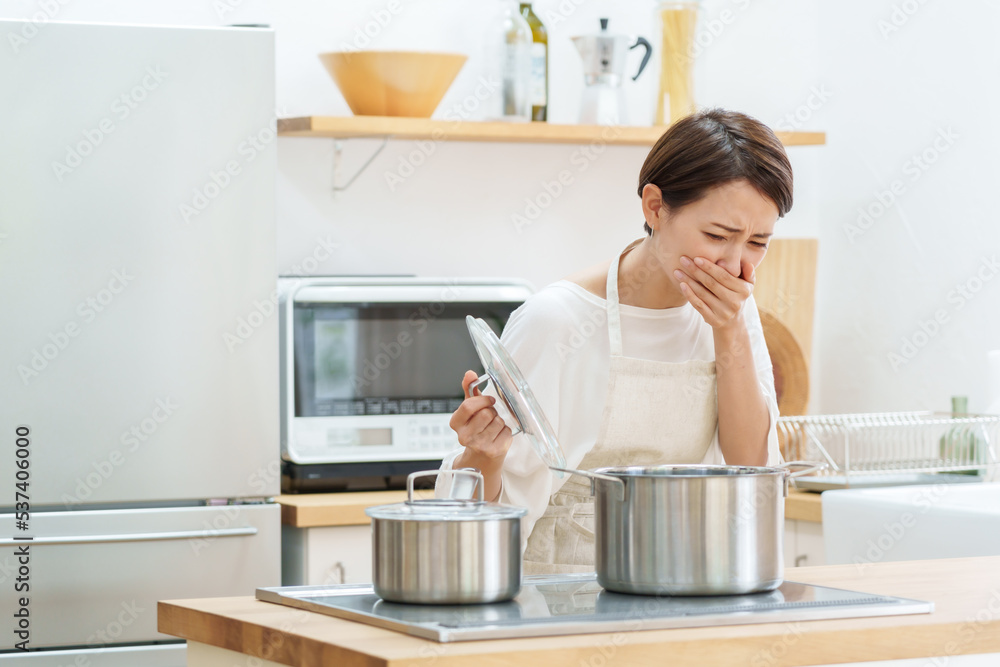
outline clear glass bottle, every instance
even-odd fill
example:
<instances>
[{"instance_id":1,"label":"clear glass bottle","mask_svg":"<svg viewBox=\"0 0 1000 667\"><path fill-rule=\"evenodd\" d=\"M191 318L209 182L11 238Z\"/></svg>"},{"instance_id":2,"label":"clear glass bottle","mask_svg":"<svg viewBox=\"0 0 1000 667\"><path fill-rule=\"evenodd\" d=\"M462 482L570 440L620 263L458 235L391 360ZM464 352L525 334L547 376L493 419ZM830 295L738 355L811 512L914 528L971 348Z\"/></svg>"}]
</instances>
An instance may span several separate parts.
<instances>
[{"instance_id":1,"label":"clear glass bottle","mask_svg":"<svg viewBox=\"0 0 1000 667\"><path fill-rule=\"evenodd\" d=\"M520 2L521 15L527 22L532 32L531 58L531 68L529 88L529 96L531 100L531 120L543 122L547 120L548 80L548 39L547 30L533 10L530 2Z\"/></svg>"},{"instance_id":2,"label":"clear glass bottle","mask_svg":"<svg viewBox=\"0 0 1000 667\"><path fill-rule=\"evenodd\" d=\"M975 432L975 426L971 424L966 425L957 425L948 430L940 439L940 456L947 465L979 465L986 462L981 459L983 451ZM952 418L958 418L969 417L967 405L967 396L953 396L951 400L952 404ZM963 471L949 471L953 474L979 475L979 470L965 470Z\"/></svg>"},{"instance_id":3,"label":"clear glass bottle","mask_svg":"<svg viewBox=\"0 0 1000 667\"><path fill-rule=\"evenodd\" d=\"M494 0L497 4L489 39L487 68L497 85L497 91L492 97L488 118L507 121L526 122L531 121L530 83L532 32L528 23L520 13L518 3L513 0Z\"/></svg>"},{"instance_id":4,"label":"clear glass bottle","mask_svg":"<svg viewBox=\"0 0 1000 667\"><path fill-rule=\"evenodd\" d=\"M660 80L655 121L656 125L667 125L695 112L693 84L693 66L697 50L696 36L699 2L693 1L658 2L656 22L661 35L660 52Z\"/></svg>"}]
</instances>

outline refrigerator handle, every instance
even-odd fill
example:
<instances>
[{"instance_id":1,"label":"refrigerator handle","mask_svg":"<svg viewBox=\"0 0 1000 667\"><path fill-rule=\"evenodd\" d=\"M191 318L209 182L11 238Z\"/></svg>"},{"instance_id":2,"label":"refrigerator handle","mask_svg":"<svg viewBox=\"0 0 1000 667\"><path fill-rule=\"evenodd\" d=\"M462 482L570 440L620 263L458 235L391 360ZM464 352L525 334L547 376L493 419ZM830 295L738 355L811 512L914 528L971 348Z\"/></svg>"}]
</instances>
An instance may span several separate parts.
<instances>
[{"instance_id":1,"label":"refrigerator handle","mask_svg":"<svg viewBox=\"0 0 1000 667\"><path fill-rule=\"evenodd\" d=\"M252 527L245 527L214 530L210 529L172 532L139 533L53 537L35 537L31 539L14 539L8 538L0 539L0 547L9 546L25 546L87 544L173 540L196 538L209 538L247 536L257 534L258 528Z\"/></svg>"}]
</instances>

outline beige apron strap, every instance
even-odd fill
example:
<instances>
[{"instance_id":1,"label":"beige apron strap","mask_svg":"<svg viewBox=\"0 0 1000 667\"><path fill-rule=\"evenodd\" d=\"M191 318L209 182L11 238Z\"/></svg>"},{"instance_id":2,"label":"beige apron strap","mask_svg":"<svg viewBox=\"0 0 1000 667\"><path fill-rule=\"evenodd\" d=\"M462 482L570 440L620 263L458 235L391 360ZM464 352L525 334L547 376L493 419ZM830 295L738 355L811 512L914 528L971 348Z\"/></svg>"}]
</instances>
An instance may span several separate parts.
<instances>
[{"instance_id":1,"label":"beige apron strap","mask_svg":"<svg viewBox=\"0 0 1000 667\"><path fill-rule=\"evenodd\" d=\"M641 243L643 239L639 239L629 244L612 262L608 272L606 286L606 305L611 357L621 357L623 353L620 314L620 304L618 282L618 277L621 257L622 257Z\"/></svg>"},{"instance_id":2,"label":"beige apron strap","mask_svg":"<svg viewBox=\"0 0 1000 667\"><path fill-rule=\"evenodd\" d=\"M610 345L610 353L612 357L621 357L623 353L620 318L620 310L618 290L618 274L621 254L612 261L607 277L606 298L607 321Z\"/></svg>"}]
</instances>

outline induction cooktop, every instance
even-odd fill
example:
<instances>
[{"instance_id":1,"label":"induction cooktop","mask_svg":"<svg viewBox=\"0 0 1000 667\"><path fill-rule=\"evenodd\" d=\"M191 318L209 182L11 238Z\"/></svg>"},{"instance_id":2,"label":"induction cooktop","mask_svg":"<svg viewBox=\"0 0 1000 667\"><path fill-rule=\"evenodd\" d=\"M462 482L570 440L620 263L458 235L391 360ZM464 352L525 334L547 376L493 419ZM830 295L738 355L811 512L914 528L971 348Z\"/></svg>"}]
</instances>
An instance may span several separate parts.
<instances>
[{"instance_id":1,"label":"induction cooktop","mask_svg":"<svg viewBox=\"0 0 1000 667\"><path fill-rule=\"evenodd\" d=\"M386 602L375 595L371 584L261 588L255 592L258 600L304 609L443 642L558 635L849 618L932 613L933 603L786 581L775 591L749 595L690 597L630 595L605 591L597 582L595 573L525 576L520 594L511 601L484 605L417 605Z\"/></svg>"}]
</instances>

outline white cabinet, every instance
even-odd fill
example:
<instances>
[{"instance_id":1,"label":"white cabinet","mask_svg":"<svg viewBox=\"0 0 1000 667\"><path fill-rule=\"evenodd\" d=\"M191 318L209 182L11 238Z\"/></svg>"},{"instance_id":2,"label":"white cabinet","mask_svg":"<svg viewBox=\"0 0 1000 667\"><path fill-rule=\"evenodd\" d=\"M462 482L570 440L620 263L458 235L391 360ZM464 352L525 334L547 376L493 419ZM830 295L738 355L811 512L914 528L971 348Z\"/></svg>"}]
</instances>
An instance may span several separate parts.
<instances>
[{"instance_id":1,"label":"white cabinet","mask_svg":"<svg viewBox=\"0 0 1000 667\"><path fill-rule=\"evenodd\" d=\"M785 519L784 553L785 567L799 567L825 565L825 560L822 524L813 521Z\"/></svg>"},{"instance_id":2,"label":"white cabinet","mask_svg":"<svg viewBox=\"0 0 1000 667\"><path fill-rule=\"evenodd\" d=\"M836 564L869 564L878 562L988 556L1000 554L1000 484L989 483L955 484L940 483L935 485L922 485L876 488L843 489L824 493L823 518L830 540L826 553L829 562Z\"/></svg>"},{"instance_id":3,"label":"white cabinet","mask_svg":"<svg viewBox=\"0 0 1000 667\"><path fill-rule=\"evenodd\" d=\"M282 528L282 585L332 585L344 583L371 583L371 525L328 526L301 528L285 525Z\"/></svg>"},{"instance_id":4,"label":"white cabinet","mask_svg":"<svg viewBox=\"0 0 1000 667\"><path fill-rule=\"evenodd\" d=\"M371 526L366 511L370 507L396 504L407 499L406 491L393 490L389 491L353 492L318 494L290 494L279 496L277 500L282 507L282 585L326 585L368 583L372 582L371 565ZM433 497L433 491L427 491L428 497Z\"/></svg>"}]
</instances>

